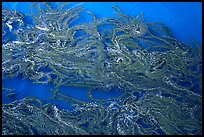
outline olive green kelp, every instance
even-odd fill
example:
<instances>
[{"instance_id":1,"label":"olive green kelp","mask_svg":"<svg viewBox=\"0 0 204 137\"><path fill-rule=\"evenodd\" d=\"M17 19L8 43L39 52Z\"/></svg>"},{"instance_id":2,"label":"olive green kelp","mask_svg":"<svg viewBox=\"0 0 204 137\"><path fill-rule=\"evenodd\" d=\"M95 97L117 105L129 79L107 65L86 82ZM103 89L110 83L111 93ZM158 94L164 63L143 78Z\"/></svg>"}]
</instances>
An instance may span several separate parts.
<instances>
[{"instance_id":1,"label":"olive green kelp","mask_svg":"<svg viewBox=\"0 0 204 137\"><path fill-rule=\"evenodd\" d=\"M16 11L11 11L7 9L2 9L2 28L8 28L2 32L3 43L2 48L2 71L3 79L9 78L20 77L31 80L37 84L51 84L55 87L49 91L53 93L54 99L72 102L75 108L73 111L61 110L56 105L46 104L35 98L25 98L9 104L3 104L2 121L2 134L97 134L124 134L129 135L150 134L168 134L172 135L181 134L202 134L202 96L200 93L202 88L201 71L202 64L201 51L201 46L192 40L189 44L181 42L174 37L170 29L162 23L156 23L146 22L142 14L135 16L129 16L122 12L118 6L112 6L116 10L117 18L98 18L91 12L84 9L81 4L67 8L68 3L59 4L55 9L51 3L43 3L33 3L31 14L25 15ZM76 87L85 87L89 89L88 96L92 102L87 102L67 96L60 91L61 86ZM98 92L98 89L111 94L111 91L117 90L123 93L121 96L108 99L100 99L93 96L94 93ZM92 18L90 22L83 22L84 15ZM32 18L32 24L26 24L25 18ZM10 39L7 35L14 35L15 39Z\"/></svg>"}]
</instances>

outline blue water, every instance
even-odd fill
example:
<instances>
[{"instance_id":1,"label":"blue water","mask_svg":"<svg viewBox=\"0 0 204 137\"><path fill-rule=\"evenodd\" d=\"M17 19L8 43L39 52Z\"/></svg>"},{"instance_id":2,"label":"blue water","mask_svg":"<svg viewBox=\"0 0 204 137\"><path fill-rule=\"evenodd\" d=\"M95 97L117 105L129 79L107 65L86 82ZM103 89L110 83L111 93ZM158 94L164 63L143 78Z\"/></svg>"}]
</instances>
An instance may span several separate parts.
<instances>
[{"instance_id":1,"label":"blue water","mask_svg":"<svg viewBox=\"0 0 204 137\"><path fill-rule=\"evenodd\" d=\"M84 8L94 13L98 18L103 17L115 17L114 12L112 8L113 5L116 5L122 9L126 14L136 16L141 13L144 13L145 20L151 22L162 22L172 29L175 37L180 40L184 42L188 42L191 37L201 45L202 45L202 2L108 2L88 2L83 4ZM72 109L69 103L63 101L59 101L52 99L46 99L53 96L49 90L49 89L53 87L52 85L38 85L34 84L29 80L23 80L20 78L13 79L3 80L3 87L7 87L7 88L11 87L15 88L16 96L8 97L3 93L2 98L2 103L9 103L17 99L21 99L28 96L33 96L38 98L42 100L47 103L49 102L57 104L61 108L68 109ZM89 102L90 100L87 96L88 89L84 88L61 87L61 92L69 96L82 100ZM28 15L30 10L29 8L30 2L3 2L2 4L3 8L7 8L12 10L16 9L17 11L22 12ZM99 91L94 93L95 98L105 98L116 97L122 94L118 92L111 92L114 94L107 93L103 93ZM72 4L77 4L76 2Z\"/></svg>"}]
</instances>

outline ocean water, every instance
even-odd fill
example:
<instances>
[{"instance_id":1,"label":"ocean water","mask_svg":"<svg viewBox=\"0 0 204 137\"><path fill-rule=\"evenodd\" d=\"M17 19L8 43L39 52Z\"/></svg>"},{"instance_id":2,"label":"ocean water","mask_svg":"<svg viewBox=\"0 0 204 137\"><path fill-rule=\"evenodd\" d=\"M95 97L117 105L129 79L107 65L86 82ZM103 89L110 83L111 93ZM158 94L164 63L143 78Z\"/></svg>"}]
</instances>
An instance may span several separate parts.
<instances>
[{"instance_id":1,"label":"ocean water","mask_svg":"<svg viewBox=\"0 0 204 137\"><path fill-rule=\"evenodd\" d=\"M143 12L144 16L145 22L161 22L168 26L172 31L175 38L185 43L188 43L190 38L194 39L200 45L202 45L202 2L86 2L82 4L85 9L94 13L97 18L102 18L117 17L114 13L116 11L111 7L115 5L121 8L124 13L131 16L136 16ZM71 110L76 109L68 102L62 100L52 99L53 95L49 90L55 87L50 84L45 85L43 84L34 84L32 80L24 79L20 76L11 79L7 78L2 80L2 86L5 88L14 88L15 96L8 96L6 92L2 92L2 103L5 104L11 103L14 101L22 99L26 97L35 97L45 103L51 103L57 105L60 109ZM70 87L62 86L59 91L64 95L89 103L93 102L87 96L90 88L82 87ZM31 2L3 2L2 7L12 10L16 10L25 14L29 14ZM107 99L116 98L122 95L124 93L120 90L116 89L111 89L111 92L105 92L100 87L97 91L93 93L93 97L99 99ZM201 95L201 87L194 85L194 93ZM90 18L82 18L83 22L90 22ZM164 134L162 130L158 128L158 133ZM145 125L142 121L138 120L139 123L145 127ZM136 96L139 98L143 95L141 94L138 95L135 91ZM59 2L52 5L55 6L60 3ZM71 4L74 5L79 4L79 2ZM188 83L185 84L188 85Z\"/></svg>"},{"instance_id":2,"label":"ocean water","mask_svg":"<svg viewBox=\"0 0 204 137\"><path fill-rule=\"evenodd\" d=\"M190 37L201 44L202 42L202 4L198 2L87 2L83 4L84 8L96 14L97 17L115 17L114 10L111 6L117 5L129 15L137 15L144 12L145 19L146 21L157 22L162 22L172 29L175 37L184 42L188 42ZM16 99L21 99L27 96L34 96L38 98L43 99L47 98L51 94L49 92L50 86L37 85L33 85L31 81L23 80L17 78L14 80L9 80L3 81L3 85L14 87L16 87L17 96L14 99L8 98L3 95L2 99L3 103L8 103ZM13 10L15 9L20 12L27 14L29 14L30 10L29 6L32 4L29 2L3 2L2 5L3 8L7 8ZM71 89L73 88L68 89L64 88L63 90L71 90L70 96L79 97L84 100L88 101L85 95L86 89ZM64 103L60 102L60 104L56 103L63 108L67 108ZM79 3L76 2L72 5L79 4Z\"/></svg>"}]
</instances>

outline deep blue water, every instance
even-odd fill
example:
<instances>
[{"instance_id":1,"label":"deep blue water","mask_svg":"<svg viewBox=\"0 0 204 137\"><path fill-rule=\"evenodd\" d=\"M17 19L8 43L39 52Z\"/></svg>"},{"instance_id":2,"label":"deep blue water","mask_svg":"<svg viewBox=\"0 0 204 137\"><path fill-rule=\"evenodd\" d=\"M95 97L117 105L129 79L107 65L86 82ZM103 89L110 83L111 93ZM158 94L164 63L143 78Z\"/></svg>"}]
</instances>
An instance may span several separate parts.
<instances>
[{"instance_id":1,"label":"deep blue water","mask_svg":"<svg viewBox=\"0 0 204 137\"><path fill-rule=\"evenodd\" d=\"M113 5L116 5L122 9L127 14L136 16L141 13L144 13L145 20L151 22L162 22L172 29L175 37L184 42L188 42L188 39L191 38L200 43L201 46L202 42L202 2L123 2L119 3L113 2L106 3L108 2L99 3L101 2L88 2L83 4L84 8L96 14L97 17L115 17L114 12L112 8ZM6 97L3 91L2 103L9 103L17 99L21 99L28 96L33 96L38 98L46 102L56 103L59 107L67 109L72 109L72 107L66 102L54 100L47 100L47 98L52 96L48 90L54 86L50 85L36 85L32 84L32 81L28 80L23 80L20 78L11 79L3 80L3 87L7 87L7 88L11 87L15 88L16 96L12 97ZM61 87L61 91L67 95L75 98L89 102L90 101L86 96L88 89L84 88ZM29 8L30 2L23 3L19 2L11 2L5 3L5 2L1 4L4 8L8 8L12 10L16 9L21 12L28 14L29 12ZM118 96L122 93L119 92L112 92L112 94L105 93L99 92L95 92L97 93L93 95L97 98L106 98Z\"/></svg>"}]
</instances>

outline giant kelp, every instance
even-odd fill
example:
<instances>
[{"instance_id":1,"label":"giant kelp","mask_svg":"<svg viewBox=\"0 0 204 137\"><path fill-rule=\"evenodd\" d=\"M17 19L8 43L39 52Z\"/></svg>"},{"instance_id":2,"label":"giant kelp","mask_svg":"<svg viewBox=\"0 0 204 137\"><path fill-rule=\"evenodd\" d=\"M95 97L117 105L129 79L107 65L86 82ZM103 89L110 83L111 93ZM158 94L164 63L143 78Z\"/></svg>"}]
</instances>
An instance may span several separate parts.
<instances>
[{"instance_id":1,"label":"giant kelp","mask_svg":"<svg viewBox=\"0 0 204 137\"><path fill-rule=\"evenodd\" d=\"M37 84L54 84L54 89L50 90L53 94L53 98L74 103L76 109L72 111L59 110L55 105L30 103L38 99L26 99L3 106L3 134L201 134L202 124L201 113L201 96L195 88L196 87L201 91L201 68L202 64L201 53L201 48L193 39L190 44L183 43L173 37L173 33L167 26L162 23L154 23L146 22L142 14L138 16L129 16L122 12L120 8L116 6L112 7L116 10L117 18L98 18L91 12L84 9L81 4L76 5L68 9L66 4L59 5L56 9L52 7L52 3L33 3L31 14L27 15L5 9L2 10L2 23L3 28L7 28L2 35L6 38L11 33L16 36L12 39L7 38L2 45L2 68L3 78L11 78L19 76L33 80ZM61 86L67 86L86 87L90 89L88 95L93 102L89 103L67 96L60 92ZM109 99L102 99L94 98L92 94L101 88L104 92L111 92L113 89L124 92L121 96ZM88 23L84 22L77 23L77 21L83 18L84 14L91 16L93 20ZM24 18L29 16L32 20L32 23L27 25ZM47 122L51 124L38 125L41 123ZM5 121L8 116L10 121ZM40 123L37 119L43 119ZM12 24L16 24L15 29Z\"/></svg>"}]
</instances>

